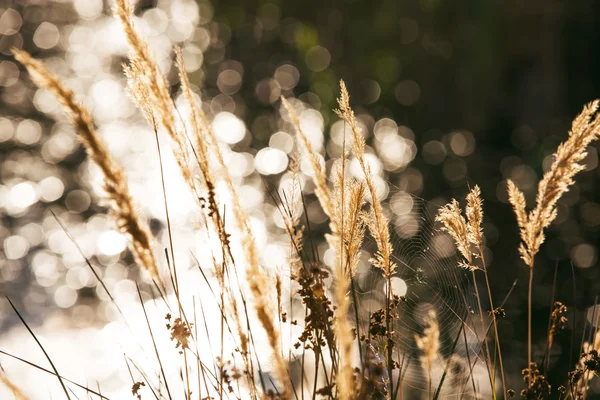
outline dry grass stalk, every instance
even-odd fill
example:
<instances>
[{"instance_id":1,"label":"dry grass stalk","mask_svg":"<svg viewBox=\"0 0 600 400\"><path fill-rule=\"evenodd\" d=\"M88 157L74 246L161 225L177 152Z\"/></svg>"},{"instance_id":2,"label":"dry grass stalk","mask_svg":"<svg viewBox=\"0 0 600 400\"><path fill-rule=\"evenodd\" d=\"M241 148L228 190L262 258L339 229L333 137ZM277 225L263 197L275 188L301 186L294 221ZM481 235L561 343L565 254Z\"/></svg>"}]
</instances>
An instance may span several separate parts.
<instances>
[{"instance_id":1,"label":"dry grass stalk","mask_svg":"<svg viewBox=\"0 0 600 400\"><path fill-rule=\"evenodd\" d=\"M496 318L497 316L492 296L491 287L489 280L485 258L483 250L483 228L482 230L483 215L481 191L478 185L475 185L466 197L467 205L465 211L468 223L468 237L470 242L477 250L477 257L481 260L488 296L489 303L492 311L490 313L493 322L494 332L494 337L497 350L504 396L507 397L507 392L502 354Z\"/></svg>"},{"instance_id":2,"label":"dry grass stalk","mask_svg":"<svg viewBox=\"0 0 600 400\"><path fill-rule=\"evenodd\" d=\"M136 208L129 192L126 175L122 169L112 157L103 141L94 129L91 117L87 109L78 103L73 92L65 87L61 81L45 67L43 63L31 57L27 52L19 50L13 50L14 57L26 67L33 81L39 86L48 90L55 95L70 117L72 122L75 127L78 138L85 148L92 161L98 166L104 177L104 188L113 215L120 232L128 236L131 249L138 264L154 278L158 276L158 269L152 249L152 237L147 226L140 221Z\"/></svg>"},{"instance_id":3,"label":"dry grass stalk","mask_svg":"<svg viewBox=\"0 0 600 400\"><path fill-rule=\"evenodd\" d=\"M129 64L123 67L128 81L128 90L133 100L149 122L154 126L155 118L158 125L162 126L174 143L173 152L180 168L185 181L196 196L196 189L189 165L187 145L184 138L178 129L174 115L175 108L166 79L157 66L144 39L138 34L133 24L133 8L128 0L115 0L114 12L121 23L128 41L130 50L129 57Z\"/></svg>"},{"instance_id":4,"label":"dry grass stalk","mask_svg":"<svg viewBox=\"0 0 600 400\"><path fill-rule=\"evenodd\" d=\"M376 242L378 250L375 256L371 261L374 266L380 268L388 279L393 273L397 266L392 260L393 248L390 241L389 226L387 218L384 214L381 204L378 198L372 174L370 168L365 159L364 154L365 142L359 130L356 118L350 104L350 98L344 82L340 80L341 91L341 95L338 101L339 109L334 110L339 117L349 124L353 136L352 151L354 155L359 162L361 169L365 177L365 181L369 194L369 201L371 205L370 215L368 219L369 230Z\"/></svg>"},{"instance_id":5,"label":"dry grass stalk","mask_svg":"<svg viewBox=\"0 0 600 400\"><path fill-rule=\"evenodd\" d=\"M420 358L421 367L426 370L428 374L428 395L431 400L432 393L432 369L433 363L438 356L439 350L439 341L440 333L435 311L429 310L428 316L425 321L427 325L422 336L418 335L415 335L415 341L417 348L423 352L422 356Z\"/></svg>"},{"instance_id":6,"label":"dry grass stalk","mask_svg":"<svg viewBox=\"0 0 600 400\"><path fill-rule=\"evenodd\" d=\"M215 191L215 186L213 172L210 166L209 157L207 151L206 142L207 128L208 124L201 111L195 101L190 87L189 78L185 70L183 56L180 48L176 46L175 49L177 69L178 68L182 91L190 109L191 115L191 125L194 141L195 149L195 153L202 176L202 180L206 194L206 201L208 205L209 216L211 217L214 227L225 250L226 255L230 254L229 239L224 226L219 209Z\"/></svg>"},{"instance_id":7,"label":"dry grass stalk","mask_svg":"<svg viewBox=\"0 0 600 400\"><path fill-rule=\"evenodd\" d=\"M479 269L473 262L473 254L471 250L471 239L476 238L469 232L473 230L473 224L467 223L467 220L462 215L460 206L457 200L452 199L452 201L439 209L437 214L435 220L442 223L442 230L446 232L453 238L458 249L463 258L459 263L459 266L470 271L474 271Z\"/></svg>"},{"instance_id":8,"label":"dry grass stalk","mask_svg":"<svg viewBox=\"0 0 600 400\"><path fill-rule=\"evenodd\" d=\"M141 87L145 89L146 95L136 97L149 98L152 111L174 142L174 150L176 158L186 182L195 193L195 187L189 167L185 142L177 129L173 114L174 104L170 96L167 83L150 54L146 43L138 34L133 26L132 15L132 8L126 0L115 0L115 12L122 24L130 46L130 87L134 91ZM279 333L274 324L274 313L269 304L267 293L267 278L260 268L260 260L254 237L250 229L247 216L241 205L234 186L223 160L216 138L211 130L204 114L198 111L199 123L205 134L207 152L212 152L216 159L218 167L232 197L234 218L237 226L241 233L241 239L248 264L247 273L250 289L253 295L255 310L261 323L267 334L270 346L272 347L275 364L275 376L283 384L282 398L288 398L290 393L289 382L286 366L279 350Z\"/></svg>"},{"instance_id":9,"label":"dry grass stalk","mask_svg":"<svg viewBox=\"0 0 600 400\"><path fill-rule=\"evenodd\" d=\"M360 249L366 228L364 219L361 213L362 207L365 201L365 184L354 180L345 180L345 173L347 156L344 148L342 158L335 163L333 170L333 185L334 189L332 193L333 201L332 219L335 226L340 228L338 232L334 233L327 238L330 245L336 252L336 260L335 264L336 280L335 296L337 304L337 308L334 329L340 350L339 355L339 367L336 379L338 390L338 399L347 400L354 398L353 370L352 365L352 350L354 338L347 316L350 305L348 294L350 280L353 276L359 259Z\"/></svg>"},{"instance_id":10,"label":"dry grass stalk","mask_svg":"<svg viewBox=\"0 0 600 400\"><path fill-rule=\"evenodd\" d=\"M337 305L336 318L334 324L334 329L340 351L339 358L339 366L336 378L339 399L351 399L354 394L352 363L352 348L354 337L346 315L350 306L348 297L349 283L358 262L359 252L365 232L365 219L360 212L365 201L365 185L361 182L345 179L347 155L346 149L343 150L342 158L335 163L332 171L333 181L333 192L328 188L326 175L322 168L317 154L302 129L294 107L282 96L282 102L289 115L297 135L297 140L310 162L313 172L313 180L315 184L317 197L325 213L330 219L331 234L327 235L327 240L331 248L335 251L336 257L334 270L336 278L335 296Z\"/></svg>"},{"instance_id":11,"label":"dry grass stalk","mask_svg":"<svg viewBox=\"0 0 600 400\"><path fill-rule=\"evenodd\" d=\"M385 323L387 360L387 370L389 378L389 392L394 393L392 373L394 367L393 352L394 341L393 337L394 329L394 318L398 317L393 308L393 300L394 296L392 292L391 278L398 266L392 261L393 249L390 239L388 220L384 213L376 191L374 179L369 165L364 156L365 142L359 130L357 121L350 105L350 97L343 79L340 83L341 94L338 100L339 109L334 110L337 115L349 125L352 133L352 152L358 161L364 176L364 181L369 194L370 210L367 220L367 226L377 245L377 252L370 261L372 265L381 270L387 282L385 316Z\"/></svg>"},{"instance_id":12,"label":"dry grass stalk","mask_svg":"<svg viewBox=\"0 0 600 400\"><path fill-rule=\"evenodd\" d=\"M466 220L463 215L458 201L454 199L449 203L439 209L435 221L442 223L442 230L446 232L453 238L462 257L459 266L471 272L476 295L482 332L486 335L486 330L483 318L483 311L475 271L481 269L473 263L475 258L479 258L483 267L489 302L492 309L491 313L494 329L494 337L498 353L503 389L506 398L506 390L504 369L494 307L483 250L483 233L482 229L483 213L480 187L476 184L466 197L467 204L465 210ZM485 352L487 353L486 362L493 394L495 397L495 388L490 348L485 335L483 339Z\"/></svg>"},{"instance_id":13,"label":"dry grass stalk","mask_svg":"<svg viewBox=\"0 0 600 400\"><path fill-rule=\"evenodd\" d=\"M483 243L483 232L482 227L483 215L481 193L479 186L477 184L466 197L467 204L465 209L465 213L467 217L468 225L467 227L469 242L477 247L481 247Z\"/></svg>"},{"instance_id":14,"label":"dry grass stalk","mask_svg":"<svg viewBox=\"0 0 600 400\"><path fill-rule=\"evenodd\" d=\"M241 243L245 253L247 264L246 272L250 289L253 296L255 311L267 335L273 356L275 369L275 376L283 386L280 395L281 399L289 399L291 391L289 376L286 365L279 348L280 333L275 324L275 313L269 299L269 279L260 267L260 257L254 236L250 228L248 217L242 206L238 195L223 159L217 140L204 115L201 114L202 123L206 128L207 149L215 156L220 173L231 195L233 206L234 219L241 234Z\"/></svg>"},{"instance_id":15,"label":"dry grass stalk","mask_svg":"<svg viewBox=\"0 0 600 400\"><path fill-rule=\"evenodd\" d=\"M600 117L596 114L599 104L597 100L585 106L582 112L574 120L567 140L560 144L554 155L554 160L551 167L544 175L538 186L535 208L526 215L525 210L525 200L523 195L513 182L509 180L508 185L509 199L515 211L521 234L522 242L519 249L523 261L532 269L534 262L534 258L545 238L544 229L550 225L556 217L557 213L556 206L558 201L574 182L573 177L586 167L579 163L587 156L586 147L600 136Z\"/></svg>"},{"instance_id":16,"label":"dry grass stalk","mask_svg":"<svg viewBox=\"0 0 600 400\"><path fill-rule=\"evenodd\" d=\"M250 228L248 217L242 206L238 195L225 163L217 140L204 114L198 109L198 115L204 136L207 152L215 156L219 174L223 179L230 193L233 206L234 219L241 234L241 243L245 253L247 264L247 276L250 288L254 298L254 306L260 321L267 334L270 345L273 351L276 378L283 384L283 391L279 394L283 398L288 398L291 390L286 366L279 349L279 333L274 323L274 311L270 304L267 290L270 286L266 284L269 280L260 267L260 257L254 236Z\"/></svg>"},{"instance_id":17,"label":"dry grass stalk","mask_svg":"<svg viewBox=\"0 0 600 400\"><path fill-rule=\"evenodd\" d=\"M215 157L221 173L232 196L234 216L239 229L242 233L242 244L246 252L246 257L249 264L248 273L250 288L254 296L255 309L262 324L267 333L276 363L276 376L283 385L284 389L281 394L282 399L289 397L289 380L286 367L279 348L279 333L274 324L274 313L268 302L268 295L265 290L269 285L264 283L267 279L259 267L260 262L254 237L249 227L248 218L240 203L238 196L228 171L224 163L217 139L211 129L206 117L194 101L183 62L183 57L180 49L176 48L177 61L183 93L191 109L191 118L194 135L198 161L209 196L208 197L209 206L222 243L229 247L228 238L221 220L214 194L214 186L209 161L208 150L210 149ZM238 311L234 309L234 315L241 341L244 361L248 370L249 362L247 357L248 339L241 326Z\"/></svg>"},{"instance_id":18,"label":"dry grass stalk","mask_svg":"<svg viewBox=\"0 0 600 400\"><path fill-rule=\"evenodd\" d=\"M241 244L244 249L247 263L247 276L250 289L254 299L254 308L268 337L269 343L272 349L275 367L275 376L283 386L279 396L283 399L289 398L291 391L287 368L279 347L279 331L275 325L274 310L270 303L268 294L269 280L260 267L260 259L254 236L250 228L248 217L242 206L238 195L225 163L217 140L205 116L200 109L194 106L190 96L190 106L195 109L193 117L197 119L202 135L196 135L197 144L199 148L205 147L207 152L215 157L218 169L231 195L233 206L234 219L241 234ZM188 95L192 96L187 83ZM187 78L182 82L187 82ZM209 158L204 156L207 161Z\"/></svg>"},{"instance_id":19,"label":"dry grass stalk","mask_svg":"<svg viewBox=\"0 0 600 400\"><path fill-rule=\"evenodd\" d=\"M20 388L11 381L5 373L3 369L0 366L0 383L4 385L12 394L13 395L15 400L28 400L29 398L22 392Z\"/></svg>"},{"instance_id":20,"label":"dry grass stalk","mask_svg":"<svg viewBox=\"0 0 600 400\"><path fill-rule=\"evenodd\" d=\"M560 145L554 155L554 159L550 169L546 172L538 185L538 192L536 198L536 206L527 214L525 210L526 204L523 194L512 181L508 179L508 188L509 200L515 212L518 225L520 230L521 242L519 250L522 259L529 268L528 305L528 365L532 364L531 345L531 311L534 259L545 239L544 229L553 222L557 215L557 203L562 196L574 183L574 176L586 167L579 163L587 156L586 147L600 136L600 117L596 112L600 103L596 100L586 105L581 113L573 120L568 139ZM528 382L533 382L530 375Z\"/></svg>"}]
</instances>

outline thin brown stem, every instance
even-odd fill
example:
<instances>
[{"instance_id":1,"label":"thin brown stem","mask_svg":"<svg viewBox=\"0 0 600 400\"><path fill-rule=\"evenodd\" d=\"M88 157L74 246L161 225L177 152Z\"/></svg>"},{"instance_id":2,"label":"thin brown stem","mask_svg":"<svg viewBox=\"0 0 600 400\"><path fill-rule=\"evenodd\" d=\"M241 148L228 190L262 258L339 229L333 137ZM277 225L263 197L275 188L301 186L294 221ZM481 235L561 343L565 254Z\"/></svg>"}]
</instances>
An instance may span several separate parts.
<instances>
[{"instance_id":1,"label":"thin brown stem","mask_svg":"<svg viewBox=\"0 0 600 400\"><path fill-rule=\"evenodd\" d=\"M391 274L387 273L387 283L386 306L386 321L387 343L388 371L388 375L390 390L390 395L394 393L393 388L393 380L392 376L393 366L393 350L392 345L393 343L391 326L392 320L392 316L390 315L391 299Z\"/></svg>"},{"instance_id":2,"label":"thin brown stem","mask_svg":"<svg viewBox=\"0 0 600 400\"><path fill-rule=\"evenodd\" d=\"M490 304L492 321L493 322L495 342L498 350L498 355L504 398L508 398L505 380L505 374L503 365L503 361L500 342L499 337L496 318L495 309L491 293L491 288L487 272L487 268L484 255L481 246L478 246L478 250L482 263L485 280Z\"/></svg>"},{"instance_id":3,"label":"thin brown stem","mask_svg":"<svg viewBox=\"0 0 600 400\"><path fill-rule=\"evenodd\" d=\"M533 262L529 267L529 273L528 296L528 347L528 362L527 366L528 370L528 387L531 387L532 380L531 374L532 352L532 299L533 277Z\"/></svg>"},{"instance_id":4,"label":"thin brown stem","mask_svg":"<svg viewBox=\"0 0 600 400\"><path fill-rule=\"evenodd\" d=\"M491 354L489 349L489 345L487 341L487 332L483 318L483 311L479 292L475 272L471 270L472 274L473 283L477 300L477 304L479 313L480 320L483 336L482 340L484 345L484 356L488 370L488 374L490 381L492 392L495 399L495 388L493 376L493 369L491 363Z\"/></svg>"}]
</instances>

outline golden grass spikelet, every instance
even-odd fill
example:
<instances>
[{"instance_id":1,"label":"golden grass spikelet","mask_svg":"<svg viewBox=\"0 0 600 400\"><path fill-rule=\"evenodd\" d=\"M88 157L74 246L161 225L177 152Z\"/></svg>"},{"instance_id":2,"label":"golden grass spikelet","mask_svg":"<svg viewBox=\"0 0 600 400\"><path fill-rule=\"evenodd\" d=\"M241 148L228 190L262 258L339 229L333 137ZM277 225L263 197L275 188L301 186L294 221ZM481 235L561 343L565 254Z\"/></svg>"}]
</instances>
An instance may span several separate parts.
<instances>
[{"instance_id":1,"label":"golden grass spikelet","mask_svg":"<svg viewBox=\"0 0 600 400\"><path fill-rule=\"evenodd\" d=\"M359 258L359 253L365 233L367 220L363 217L362 208L366 200L366 188L364 183L353 179L344 179L345 163L345 157L336 161L332 167L333 185L332 195L334 204L332 219L339 231L333 232L331 236L335 236L342 240L343 245L341 248L339 243L331 245L338 257L343 257L338 261L344 268L344 273L350 276L354 276L354 272Z\"/></svg>"},{"instance_id":2,"label":"golden grass spikelet","mask_svg":"<svg viewBox=\"0 0 600 400\"><path fill-rule=\"evenodd\" d=\"M480 250L483 244L483 232L482 228L483 214L481 194L480 187L476 184L466 197L466 204L465 212L466 218L462 215L462 211L457 200L453 199L447 204L439 209L435 219L438 222L442 223L442 230L448 233L453 238L458 249L464 259L459 265L464 268L473 271L480 269L473 262L474 254L471 248L473 246Z\"/></svg>"},{"instance_id":3,"label":"golden grass spikelet","mask_svg":"<svg viewBox=\"0 0 600 400\"><path fill-rule=\"evenodd\" d=\"M483 215L481 193L479 186L475 185L473 189L469 193L466 198L467 205L466 206L465 213L467 217L468 225L468 232L469 242L478 247L482 246L483 242L483 234L482 227Z\"/></svg>"},{"instance_id":4,"label":"golden grass spikelet","mask_svg":"<svg viewBox=\"0 0 600 400\"><path fill-rule=\"evenodd\" d=\"M454 240L456 245L464 260L459 263L461 267L471 271L479 269L473 264L473 257L470 248L471 245L469 233L469 226L466 220L461 213L460 205L456 199L452 199L451 202L440 208L435 218L436 221L442 223L442 230L448 233Z\"/></svg>"},{"instance_id":5,"label":"golden grass spikelet","mask_svg":"<svg viewBox=\"0 0 600 400\"><path fill-rule=\"evenodd\" d=\"M45 67L43 63L31 57L27 52L14 49L13 53L16 59L27 68L32 80L40 87L47 89L57 98L67 112L76 130L77 136L85 148L92 161L98 166L104 177L104 188L106 196L110 203L111 212L121 233L128 236L131 248L138 264L154 278L158 276L157 264L152 249L152 238L147 226L140 221L128 188L127 179L123 170L111 156L105 144L94 129L91 117L87 109L78 103L73 92L65 87L61 81Z\"/></svg>"},{"instance_id":6,"label":"golden grass spikelet","mask_svg":"<svg viewBox=\"0 0 600 400\"><path fill-rule=\"evenodd\" d=\"M550 168L539 182L535 208L525 215L525 200L523 195L512 181L508 181L509 200L514 209L521 232L522 242L519 249L523 260L529 267L533 268L534 258L545 239L544 230L553 222L557 214L556 206L558 201L574 182L573 177L585 168L580 162L587 156L586 147L600 136L600 117L596 114L599 104L597 100L586 105L581 113L573 120L568 139L560 145L554 155L554 160Z\"/></svg>"},{"instance_id":7,"label":"golden grass spikelet","mask_svg":"<svg viewBox=\"0 0 600 400\"><path fill-rule=\"evenodd\" d=\"M514 210L519 228L524 229L526 225L527 221L527 215L525 210L526 206L526 203L524 195L518 188L514 182L509 179L507 181L509 200Z\"/></svg>"},{"instance_id":8,"label":"golden grass spikelet","mask_svg":"<svg viewBox=\"0 0 600 400\"><path fill-rule=\"evenodd\" d=\"M382 270L386 278L389 278L397 268L396 264L392 261L393 249L390 241L389 226L387 218L384 214L381 204L378 198L372 174L369 166L364 157L364 139L360 133L355 115L350 105L350 97L344 82L340 81L341 96L338 100L339 109L334 110L339 117L349 124L353 136L352 151L358 161L365 178L365 183L369 193L371 208L368 223L369 230L376 242L378 250L371 262L374 266Z\"/></svg>"},{"instance_id":9,"label":"golden grass spikelet","mask_svg":"<svg viewBox=\"0 0 600 400\"><path fill-rule=\"evenodd\" d=\"M338 389L338 399L343 400L353 399L354 391L352 361L352 350L354 339L347 316L350 305L348 294L350 280L353 276L359 259L360 249L365 231L365 221L362 217L361 210L365 200L365 184L353 179L349 180L345 179L346 159L346 151L344 150L342 158L335 163L332 171L333 179L333 201L334 205L332 219L339 231L327 236L328 241L336 256L335 266L336 278L335 296L337 304L336 317L334 323L334 331L339 344L340 352L340 365L336 378Z\"/></svg>"},{"instance_id":10,"label":"golden grass spikelet","mask_svg":"<svg viewBox=\"0 0 600 400\"><path fill-rule=\"evenodd\" d=\"M182 91L191 111L191 124L195 139L196 153L201 171L205 180L210 181L211 177L209 165L209 161L207 153L205 139L204 137L206 129L200 110L194 99L190 86L189 78L185 70L183 55L180 47L176 45L175 49L177 69L178 68Z\"/></svg>"},{"instance_id":11,"label":"golden grass spikelet","mask_svg":"<svg viewBox=\"0 0 600 400\"><path fill-rule=\"evenodd\" d=\"M157 125L162 126L174 143L173 150L174 155L185 181L197 198L197 195L192 173L189 166L188 153L186 142L178 129L174 115L174 105L166 78L160 71L149 50L146 42L137 32L133 24L133 8L128 0L115 0L114 12L121 23L128 41L130 50L129 57L129 64L123 68L128 82L128 90L135 104L142 112L153 128Z\"/></svg>"},{"instance_id":12,"label":"golden grass spikelet","mask_svg":"<svg viewBox=\"0 0 600 400\"><path fill-rule=\"evenodd\" d=\"M13 395L15 400L28 400L29 398L22 392L20 388L11 381L5 373L3 369L0 366L0 383L4 385L12 394Z\"/></svg>"}]
</instances>

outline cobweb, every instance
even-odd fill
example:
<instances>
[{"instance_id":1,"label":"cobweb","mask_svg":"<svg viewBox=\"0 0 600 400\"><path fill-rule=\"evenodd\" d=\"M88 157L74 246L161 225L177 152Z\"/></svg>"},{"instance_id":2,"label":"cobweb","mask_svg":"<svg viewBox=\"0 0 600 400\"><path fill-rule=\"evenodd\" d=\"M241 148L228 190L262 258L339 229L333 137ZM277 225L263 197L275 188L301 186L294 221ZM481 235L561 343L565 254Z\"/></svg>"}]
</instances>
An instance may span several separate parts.
<instances>
[{"instance_id":1,"label":"cobweb","mask_svg":"<svg viewBox=\"0 0 600 400\"><path fill-rule=\"evenodd\" d=\"M395 356L402 365L402 379L403 393L415 396L426 396L429 389L428 372L421 367L420 358L423 354L416 346L415 335L422 335L429 309L435 311L440 333L438 356L432 369L431 385L436 392L445 370L446 372L439 398L454 397L459 394L471 399L475 386L480 396L489 385L487 370L481 356L481 328L471 272L458 267L458 258L452 238L440 231L440 225L434 221L439 205L392 187L390 195L383 205L389 218L395 262L399 268L392 279L392 290L394 294L405 296L406 300L398 307L399 319L395 327ZM369 308L368 314L385 305L386 282L371 269L364 269L362 277L357 278L362 295L360 301ZM365 252L373 254L377 247L371 237L365 239ZM368 330L368 315L362 315L361 332ZM484 312L490 309L484 301L482 305ZM397 371L393 378L396 386L398 377Z\"/></svg>"}]
</instances>

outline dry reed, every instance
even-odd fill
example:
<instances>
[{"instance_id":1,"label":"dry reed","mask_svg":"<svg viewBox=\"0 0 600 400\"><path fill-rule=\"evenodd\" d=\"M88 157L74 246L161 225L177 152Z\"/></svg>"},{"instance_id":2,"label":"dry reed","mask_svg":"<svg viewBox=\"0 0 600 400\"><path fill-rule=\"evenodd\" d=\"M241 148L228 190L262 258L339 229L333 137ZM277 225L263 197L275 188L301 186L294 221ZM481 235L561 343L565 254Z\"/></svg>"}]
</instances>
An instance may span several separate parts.
<instances>
[{"instance_id":1,"label":"dry reed","mask_svg":"<svg viewBox=\"0 0 600 400\"><path fill-rule=\"evenodd\" d=\"M354 399L357 392L352 365L354 335L347 315L351 307L348 294L359 258L361 246L367 227L378 246L372 262L387 281L386 306L378 315L385 313L385 328L382 335L386 337L389 396L394 396L392 370L396 367L392 356L395 310L400 298L392 298L391 279L397 268L394 262L388 221L377 193L375 181L365 155L365 141L359 129L345 84L341 81L341 92L336 113L349 126L352 136L351 150L362 171L365 180L348 179L345 174L349 155L344 142L341 159L335 162L332 169L332 190L328 187L327 176L319 157L302 129L299 118L291 104L282 96L282 102L296 131L297 140L312 168L317 198L329 220L331 232L326 238L335 255L335 313L328 308L330 304L323 281L327 274L314 264L305 264L302 258L303 232L299 222L301 190L298 182L299 166L296 158L289 169L293 172L292 195L282 219L293 243L289 269L295 277L305 274L305 296L314 298L313 308L305 302L307 312L316 315L311 327L315 334L310 343L315 354L316 368L314 383L316 389L320 356L323 362L325 379L329 373L323 359L324 349L329 346L332 382L328 382L329 397L344 400ZM176 47L175 52L182 92L191 112L192 145L188 146L184 130L175 117L176 110L166 78L160 71L143 38L136 32L133 21L133 8L127 0L115 0L115 12L123 27L130 47L129 64L124 67L131 97L154 129L161 125L174 143L174 154L186 183L200 201L190 163L190 151L194 150L208 202L208 213L218 234L224 253L223 265L216 271L221 287L222 318L227 293L240 341L240 348L252 398L259 396L254 385L249 354L252 344L249 326L245 332L235 297L225 283L226 263L234 261L214 188L218 177L224 181L232 199L234 219L241 236L249 288L253 296L255 311L268 339L272 354L273 373L281 387L276 397L284 400L291 398L292 390L288 367L280 349L280 332L275 323L275 312L282 319L283 283L280 276L272 280L261 268L259 251L246 214L223 159L219 145L206 116L195 102L180 49ZM515 211L522 242L519 249L521 257L530 268L528 354L527 382L534 382L533 375L543 378L531 360L531 286L535 256L544 240L544 231L555 219L557 202L573 183L573 177L585 167L580 164L586 154L585 147L600 135L600 118L595 115L599 102L589 103L574 121L568 140L559 146L552 166L540 182L535 208L527 214L524 195L512 181L508 181L509 200ZM22 51L14 50L15 57L28 69L35 83L51 91L66 109L87 152L103 173L107 195L120 230L128 236L137 262L154 277L159 276L147 227L140 222L128 191L124 173L111 157L105 145L94 130L89 112L76 102L74 95L38 61ZM485 335L482 306L474 272L482 269L486 281L505 396L506 387L495 313L483 250L483 211L480 188L476 186L467 195L464 215L457 200L453 200L439 210L436 219L453 239L462 257L459 265L472 273L479 309L481 328ZM420 363L428 375L428 397L432 398L432 366L439 355L440 330L435 313L432 309L425 321L424 335L415 335L416 347L421 350ZM589 368L590 360L599 365L598 353L600 334L596 333L593 344L586 344L579 366L580 375L571 380L574 398L584 398L595 370ZM189 323L180 317L171 328L171 339L176 339L181 350L188 350L193 339ZM493 377L492 354L484 335L486 358L492 391L496 397ZM26 398L0 370L0 381L12 391L17 399ZM550 346L562 313L553 317L549 340ZM276 295L277 307L270 305L272 287ZM222 376L225 363L222 352L219 362ZM366 201L371 205L368 213L362 210ZM223 398L223 375L218 391Z\"/></svg>"},{"instance_id":2,"label":"dry reed","mask_svg":"<svg viewBox=\"0 0 600 400\"><path fill-rule=\"evenodd\" d=\"M452 201L439 209L436 217L436 221L443 223L442 230L448 233L453 238L458 249L463 258L459 262L460 267L470 271L474 271L480 269L473 262L473 254L471 250L471 240L476 238L471 232L473 229L473 224L468 224L466 219L462 215L460 206L457 200L452 199Z\"/></svg>"},{"instance_id":3,"label":"dry reed","mask_svg":"<svg viewBox=\"0 0 600 400\"><path fill-rule=\"evenodd\" d=\"M454 240L462 258L459 262L459 266L471 272L474 287L479 311L479 318L483 335L483 341L491 387L495 399L495 381L492 363L492 355L487 340L486 330L483 318L483 310L475 272L479 270L483 271L491 310L491 314L494 330L494 336L500 368L503 390L506 398L506 391L505 374L496 318L496 311L494 307L483 249L483 232L482 228L483 216L481 193L479 186L475 185L466 197L467 204L465 210L466 220L462 214L459 203L454 199L449 203L439 209L435 221L442 223L442 230L447 232ZM474 262L475 258L481 259L482 268L477 267Z\"/></svg>"},{"instance_id":4,"label":"dry reed","mask_svg":"<svg viewBox=\"0 0 600 400\"><path fill-rule=\"evenodd\" d=\"M374 266L382 270L387 279L393 274L397 267L392 259L393 249L390 239L388 219L384 214L380 201L378 197L370 167L367 162L364 156L364 152L365 144L364 139L359 130L357 121L350 105L350 97L344 82L340 81L341 96L338 100L339 109L335 110L336 114L348 124L351 130L353 139L352 146L352 151L359 163L365 178L365 182L369 193L369 202L371 206L370 215L368 219L369 230L377 245L378 250L375 256L371 261Z\"/></svg>"},{"instance_id":5,"label":"dry reed","mask_svg":"<svg viewBox=\"0 0 600 400\"><path fill-rule=\"evenodd\" d=\"M586 167L579 163L587 156L586 147L600 136L600 116L596 114L599 104L597 100L586 105L581 113L573 120L568 139L560 144L553 156L554 160L550 168L544 175L538 186L538 192L536 198L536 206L527 214L525 210L526 204L524 195L512 181L508 180L508 188L509 200L514 210L520 231L521 241L519 252L522 259L529 268L528 305L528 366L532 365L531 320L531 308L533 281L534 259L545 239L544 230L553 222L557 215L557 203L562 196L574 183L574 176ZM530 375L529 384L532 380Z\"/></svg>"},{"instance_id":6,"label":"dry reed","mask_svg":"<svg viewBox=\"0 0 600 400\"><path fill-rule=\"evenodd\" d=\"M579 163L587 156L586 147L600 136L600 118L596 113L599 104L597 100L585 106L582 112L573 121L568 140L560 144L553 156L554 160L550 168L539 182L535 208L526 215L525 208L525 198L515 184L509 180L508 185L509 199L514 209L520 229L522 243L520 244L519 251L523 260L529 267L533 268L534 258L545 238L544 229L548 227L556 217L557 213L556 207L557 203L562 196L574 183L573 177L586 167Z\"/></svg>"},{"instance_id":7,"label":"dry reed","mask_svg":"<svg viewBox=\"0 0 600 400\"><path fill-rule=\"evenodd\" d=\"M104 190L119 231L128 237L131 249L138 264L154 278L158 277L158 270L152 247L152 237L147 226L141 222L129 191L126 176L123 170L110 154L105 144L95 130L88 110L76 101L75 96L71 90L67 89L61 81L45 67L43 63L31 57L27 52L13 49L13 53L16 59L27 68L32 80L39 86L48 90L57 98L67 112L76 130L77 137L85 148L91 160L98 166L104 177Z\"/></svg>"},{"instance_id":8,"label":"dry reed","mask_svg":"<svg viewBox=\"0 0 600 400\"><path fill-rule=\"evenodd\" d=\"M186 183L196 196L196 189L189 163L188 152L185 139L178 129L174 113L175 106L171 97L168 84L166 79L159 69L149 50L147 43L136 31L133 21L133 8L128 0L115 0L114 12L123 27L129 46L129 64L124 66L124 70L128 83L128 90L133 100L153 127L155 123L163 127L173 142L173 153Z\"/></svg>"},{"instance_id":9,"label":"dry reed","mask_svg":"<svg viewBox=\"0 0 600 400\"><path fill-rule=\"evenodd\" d=\"M350 305L348 294L350 287L350 281L354 275L365 230L365 220L361 214L361 210L365 200L365 185L355 180L349 180L345 179L346 163L346 151L344 148L342 158L336 162L333 171L333 220L340 230L339 234L328 236L329 245L336 251L336 260L335 264L336 278L335 296L337 304L337 315L335 320L334 329L340 350L339 359L340 365L336 379L338 390L338 399L343 400L349 400L353 398L354 390L352 360L352 348L354 339L347 315Z\"/></svg>"},{"instance_id":10,"label":"dry reed","mask_svg":"<svg viewBox=\"0 0 600 400\"><path fill-rule=\"evenodd\" d=\"M390 240L389 225L388 220L383 211L376 189L373 175L364 155L365 141L359 130L357 121L350 105L350 97L343 80L340 80L340 96L337 101L339 109L333 111L349 125L352 135L352 153L358 161L364 177L364 181L369 195L370 210L367 219L367 225L370 233L377 245L377 250L370 262L373 266L381 270L387 285L385 315L385 335L387 340L385 344L387 359L387 367L390 394L394 393L392 374L394 368L393 349L395 343L393 338L394 330L394 319L398 317L395 311L394 295L392 292L391 277L398 267L393 260L393 247Z\"/></svg>"},{"instance_id":11,"label":"dry reed","mask_svg":"<svg viewBox=\"0 0 600 400\"><path fill-rule=\"evenodd\" d=\"M279 349L279 333L274 323L274 313L268 299L266 283L268 279L260 268L260 260L254 237L250 229L247 215L243 209L233 183L225 165L218 143L210 127L205 115L198 110L190 97L189 84L184 76L183 83L187 86L184 91L192 108L192 122L197 125L195 131L203 132L207 150L215 156L218 169L228 188L233 204L234 221L241 232L241 240L247 261L247 274L249 286L254 298L255 311L266 333L273 352L275 375L282 385L281 398L288 398L290 393L289 380L285 363ZM133 73L129 78L133 91L140 87L145 87L146 97L150 99L153 112L174 142L175 155L185 180L193 191L196 192L188 162L187 152L182 135L178 131L173 114L174 107L165 78L160 72L148 49L146 42L138 35L133 25L132 8L126 0L115 0L115 12L123 27L130 46L130 69ZM203 155L199 157L201 164ZM185 74L181 68L180 73Z\"/></svg>"}]
</instances>

